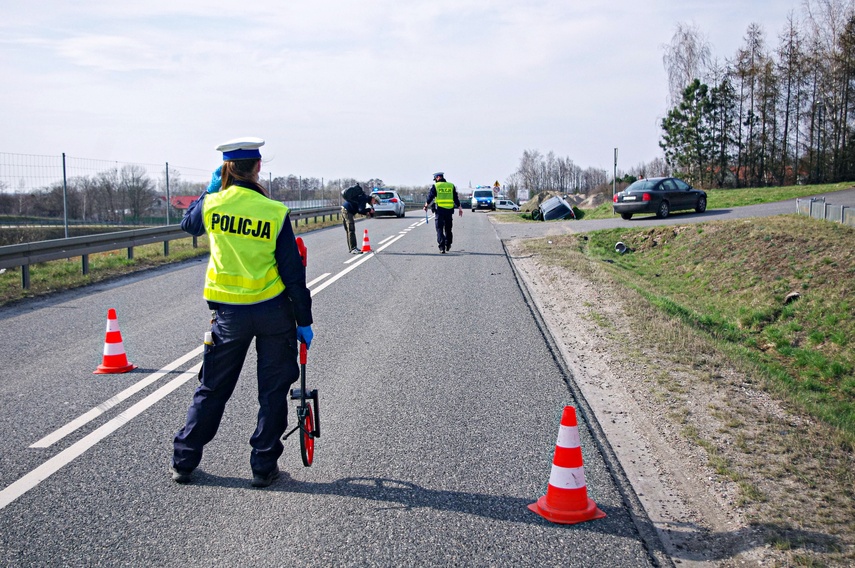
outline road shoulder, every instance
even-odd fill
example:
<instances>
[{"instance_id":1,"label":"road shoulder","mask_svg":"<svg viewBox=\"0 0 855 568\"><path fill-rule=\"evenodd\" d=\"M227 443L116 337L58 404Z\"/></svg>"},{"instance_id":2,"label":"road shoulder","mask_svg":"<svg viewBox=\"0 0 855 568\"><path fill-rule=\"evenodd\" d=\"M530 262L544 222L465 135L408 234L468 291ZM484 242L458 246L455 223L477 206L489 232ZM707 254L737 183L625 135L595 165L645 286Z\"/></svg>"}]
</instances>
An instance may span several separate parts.
<instances>
[{"instance_id":1,"label":"road shoulder","mask_svg":"<svg viewBox=\"0 0 855 568\"><path fill-rule=\"evenodd\" d=\"M716 473L704 448L688 439L685 432L695 432L699 440L719 436L720 420L711 409L746 404L764 408L763 414L785 414L783 410L763 392L754 389L732 371L719 369L722 380L711 382L690 365L682 366L657 353L646 352L644 357L631 357L624 347L637 332L625 314L626 306L618 295L593 279L566 268L544 265L536 255L526 251L522 240L506 242L509 255L584 397L592 409L613 450L657 532L666 552L677 564L698 567L760 566L780 556L763 542L761 530L752 524L745 508L739 507L739 485L731 479Z\"/></svg>"}]
</instances>

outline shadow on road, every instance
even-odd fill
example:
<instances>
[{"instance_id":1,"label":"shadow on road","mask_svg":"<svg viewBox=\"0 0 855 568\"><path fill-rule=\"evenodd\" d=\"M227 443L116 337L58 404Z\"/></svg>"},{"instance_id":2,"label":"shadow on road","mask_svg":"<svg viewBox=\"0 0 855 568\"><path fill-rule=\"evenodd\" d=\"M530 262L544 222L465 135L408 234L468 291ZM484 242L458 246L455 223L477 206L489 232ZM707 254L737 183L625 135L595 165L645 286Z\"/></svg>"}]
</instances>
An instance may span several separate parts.
<instances>
[{"instance_id":1,"label":"shadow on road","mask_svg":"<svg viewBox=\"0 0 855 568\"><path fill-rule=\"evenodd\" d=\"M295 480L283 472L279 480L264 490L279 493L322 495L360 499L377 502L379 509L411 509L424 508L473 515L494 520L554 527L558 529L591 531L625 537L639 537L627 534L628 527L635 529L624 507L598 506L607 514L606 518L573 525L553 524L532 512L527 508L535 499L455 491L427 489L411 482L378 477L350 477L327 483L315 483ZM769 541L784 538L791 543L808 543L812 546L833 550L839 546L838 540L830 535L775 525L742 528L729 532L711 533L705 528L689 523L664 527L667 532L680 534L679 550L671 551L670 557L676 559L702 561L724 560L742 552L764 547ZM250 487L247 479L215 476L198 470L193 485L229 487L251 491L260 491ZM647 546L654 545L656 553L668 556L661 544L647 542ZM637 523L646 523L645 533L653 528L646 519L633 519Z\"/></svg>"}]
</instances>

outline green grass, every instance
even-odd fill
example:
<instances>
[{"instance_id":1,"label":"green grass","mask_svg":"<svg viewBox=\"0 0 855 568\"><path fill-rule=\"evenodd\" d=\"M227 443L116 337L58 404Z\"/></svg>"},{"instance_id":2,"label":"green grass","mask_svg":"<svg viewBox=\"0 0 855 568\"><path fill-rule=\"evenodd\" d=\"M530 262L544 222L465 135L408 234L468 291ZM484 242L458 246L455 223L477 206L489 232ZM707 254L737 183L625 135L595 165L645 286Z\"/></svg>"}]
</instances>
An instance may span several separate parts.
<instances>
[{"instance_id":1,"label":"green grass","mask_svg":"<svg viewBox=\"0 0 855 568\"><path fill-rule=\"evenodd\" d=\"M813 417L845 432L850 441L855 441L855 299L852 295L855 229L794 214L775 217L710 223L702 225L615 229L560 237L558 242L544 250L560 257L562 249L581 251L590 258L606 261L619 283L639 293L665 317L674 318L712 338L723 350L755 367L773 388ZM613 247L620 240L630 248L629 254L617 255ZM785 303L785 297L793 291L801 295L796 301Z\"/></svg>"}]
</instances>

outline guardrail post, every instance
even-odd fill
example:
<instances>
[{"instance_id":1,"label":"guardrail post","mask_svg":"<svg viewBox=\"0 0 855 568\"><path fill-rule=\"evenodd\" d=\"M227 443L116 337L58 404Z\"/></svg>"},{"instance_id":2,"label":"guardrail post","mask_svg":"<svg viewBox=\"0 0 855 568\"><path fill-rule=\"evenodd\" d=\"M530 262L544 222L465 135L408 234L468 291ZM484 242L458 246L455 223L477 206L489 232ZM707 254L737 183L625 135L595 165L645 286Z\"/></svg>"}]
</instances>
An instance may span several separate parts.
<instances>
[{"instance_id":1,"label":"guardrail post","mask_svg":"<svg viewBox=\"0 0 855 568\"><path fill-rule=\"evenodd\" d=\"M165 240L163 244L164 256L168 256L169 254L169 240Z\"/></svg>"},{"instance_id":2,"label":"guardrail post","mask_svg":"<svg viewBox=\"0 0 855 568\"><path fill-rule=\"evenodd\" d=\"M127 256L128 260L132 260L134 257L134 252L133 247L128 247L127 250Z\"/></svg>"},{"instance_id":3,"label":"guardrail post","mask_svg":"<svg viewBox=\"0 0 855 568\"><path fill-rule=\"evenodd\" d=\"M30 289L30 273L29 266L30 265L26 264L22 266L22 289Z\"/></svg>"},{"instance_id":4,"label":"guardrail post","mask_svg":"<svg viewBox=\"0 0 855 568\"><path fill-rule=\"evenodd\" d=\"M82 257L82 273L84 276L89 274L89 255L87 254L83 254Z\"/></svg>"}]
</instances>

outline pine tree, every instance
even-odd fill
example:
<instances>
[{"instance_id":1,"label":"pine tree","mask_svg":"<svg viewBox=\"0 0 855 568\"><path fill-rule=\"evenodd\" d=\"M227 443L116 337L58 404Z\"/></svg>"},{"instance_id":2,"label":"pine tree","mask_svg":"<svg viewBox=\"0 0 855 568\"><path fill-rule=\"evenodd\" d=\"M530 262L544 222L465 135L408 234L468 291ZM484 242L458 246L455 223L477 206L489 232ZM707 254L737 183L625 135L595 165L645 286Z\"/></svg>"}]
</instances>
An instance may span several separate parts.
<instances>
[{"instance_id":1,"label":"pine tree","mask_svg":"<svg viewBox=\"0 0 855 568\"><path fill-rule=\"evenodd\" d=\"M683 91L682 101L668 113L661 123L664 132L660 145L663 149L669 165L676 168L691 184L702 187L706 179L711 179L711 159L714 141L711 135L712 108L707 85L696 79Z\"/></svg>"}]
</instances>

